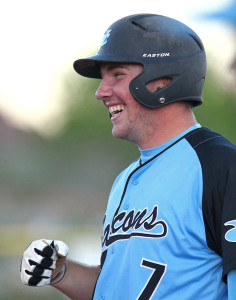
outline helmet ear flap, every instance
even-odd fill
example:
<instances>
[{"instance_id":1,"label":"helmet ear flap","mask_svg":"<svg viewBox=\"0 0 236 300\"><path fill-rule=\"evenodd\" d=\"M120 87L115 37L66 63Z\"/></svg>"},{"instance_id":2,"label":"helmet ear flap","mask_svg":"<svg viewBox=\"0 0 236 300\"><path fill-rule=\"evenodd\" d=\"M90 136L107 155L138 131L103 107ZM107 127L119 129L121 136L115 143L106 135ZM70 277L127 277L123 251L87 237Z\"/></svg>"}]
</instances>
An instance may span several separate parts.
<instances>
[{"instance_id":1,"label":"helmet ear flap","mask_svg":"<svg viewBox=\"0 0 236 300\"><path fill-rule=\"evenodd\" d=\"M190 102L195 106L202 104L202 93L206 71L205 52L203 51L199 53L188 57L183 57L176 62L175 60L163 61L157 65L155 64L146 64L142 73L132 80L129 87L132 95L138 102L149 108L157 108L178 101L186 101ZM155 92L152 92L148 90L146 85L154 79L157 80L164 78L168 78L170 80L169 84Z\"/></svg>"},{"instance_id":2,"label":"helmet ear flap","mask_svg":"<svg viewBox=\"0 0 236 300\"><path fill-rule=\"evenodd\" d=\"M174 78L165 77L160 77L154 80L150 81L150 77L144 72L143 72L131 81L129 87L131 93L136 100L141 104L149 108L157 108L169 103L165 97L165 91L168 85L168 90L169 88L169 84L170 86ZM163 84L163 79L165 78L165 84Z\"/></svg>"},{"instance_id":3,"label":"helmet ear flap","mask_svg":"<svg viewBox=\"0 0 236 300\"><path fill-rule=\"evenodd\" d=\"M161 77L163 78L155 79L151 80L150 82L146 83L146 87L151 93L155 93L157 92L169 84L172 80L171 78L167 77Z\"/></svg>"}]
</instances>

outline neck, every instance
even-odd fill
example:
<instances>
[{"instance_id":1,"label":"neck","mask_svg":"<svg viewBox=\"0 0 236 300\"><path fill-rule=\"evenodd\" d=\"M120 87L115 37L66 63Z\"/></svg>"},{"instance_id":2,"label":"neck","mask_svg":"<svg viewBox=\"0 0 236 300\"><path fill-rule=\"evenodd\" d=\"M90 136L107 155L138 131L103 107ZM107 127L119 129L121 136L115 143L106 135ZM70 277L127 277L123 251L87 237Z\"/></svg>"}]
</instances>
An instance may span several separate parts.
<instances>
[{"instance_id":1,"label":"neck","mask_svg":"<svg viewBox=\"0 0 236 300\"><path fill-rule=\"evenodd\" d=\"M197 122L190 106L180 103L173 103L149 112L152 115L151 120L152 120L146 130L145 135L137 144L141 150L153 148L161 145L171 140L186 130L190 127L197 123Z\"/></svg>"}]
</instances>

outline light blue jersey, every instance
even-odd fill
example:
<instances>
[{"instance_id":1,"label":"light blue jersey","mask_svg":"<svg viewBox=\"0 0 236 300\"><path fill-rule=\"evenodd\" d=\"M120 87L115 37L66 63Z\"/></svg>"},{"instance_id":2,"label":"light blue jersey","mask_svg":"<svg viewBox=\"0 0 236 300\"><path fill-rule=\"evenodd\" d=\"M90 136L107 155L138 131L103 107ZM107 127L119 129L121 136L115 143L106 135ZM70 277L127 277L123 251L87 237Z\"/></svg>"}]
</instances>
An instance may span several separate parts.
<instances>
[{"instance_id":1,"label":"light blue jersey","mask_svg":"<svg viewBox=\"0 0 236 300\"><path fill-rule=\"evenodd\" d=\"M131 300L145 300L149 299L168 300L178 299L185 300L222 300L227 299L227 286L222 279L230 270L236 266L236 258L231 258L225 263L223 257L228 253L235 251L235 243L219 244L223 228L227 229L222 222L223 198L219 195L213 198L214 193L220 192L221 188L218 184L219 174L207 181L214 168L208 174L213 151L210 150L214 141L221 145L227 143L223 147L229 146L224 138L198 125L195 125L173 140L166 144L156 148L142 151L140 159L132 164L118 176L112 188L109 199L104 224L102 243L102 268L95 288L94 299ZM221 177L223 191L228 181ZM234 159L236 163L236 151L233 147ZM229 163L225 160L224 165Z\"/></svg>"}]
</instances>

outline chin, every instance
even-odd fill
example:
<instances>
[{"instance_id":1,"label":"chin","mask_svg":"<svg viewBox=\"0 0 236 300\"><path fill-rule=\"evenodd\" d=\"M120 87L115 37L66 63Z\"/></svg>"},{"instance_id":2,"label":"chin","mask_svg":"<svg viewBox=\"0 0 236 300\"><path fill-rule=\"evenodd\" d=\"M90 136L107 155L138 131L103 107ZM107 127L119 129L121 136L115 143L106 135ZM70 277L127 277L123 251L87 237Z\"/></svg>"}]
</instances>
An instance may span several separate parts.
<instances>
[{"instance_id":1,"label":"chin","mask_svg":"<svg viewBox=\"0 0 236 300\"><path fill-rule=\"evenodd\" d=\"M113 136L118 139L124 140L126 141L135 143L134 140L129 136L131 135L120 131L119 132L114 130L113 129L112 134Z\"/></svg>"},{"instance_id":2,"label":"chin","mask_svg":"<svg viewBox=\"0 0 236 300\"><path fill-rule=\"evenodd\" d=\"M117 129L119 128L114 128L113 126L112 134L115 138L122 139L126 140L127 135L123 132L125 131L119 130Z\"/></svg>"}]
</instances>

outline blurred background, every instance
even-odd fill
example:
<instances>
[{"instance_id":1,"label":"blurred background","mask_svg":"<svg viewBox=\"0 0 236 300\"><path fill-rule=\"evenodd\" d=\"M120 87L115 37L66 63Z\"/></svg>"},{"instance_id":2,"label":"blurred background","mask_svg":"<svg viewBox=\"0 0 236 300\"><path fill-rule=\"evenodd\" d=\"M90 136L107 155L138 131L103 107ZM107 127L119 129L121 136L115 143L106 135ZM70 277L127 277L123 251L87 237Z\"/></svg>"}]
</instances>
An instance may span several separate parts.
<instances>
[{"instance_id":1,"label":"blurred background","mask_svg":"<svg viewBox=\"0 0 236 300\"><path fill-rule=\"evenodd\" d=\"M21 283L19 269L22 254L32 240L43 238L63 240L69 245L71 258L89 264L99 263L102 222L111 185L117 174L139 155L136 146L130 143L114 139L111 134L111 124L107 112L94 96L99 81L82 78L74 72L72 65L75 60L95 53L104 33L110 24L123 16L136 13L156 13L175 18L187 24L199 34L205 46L208 59L208 71L204 93L204 105L195 109L195 113L202 126L206 126L224 135L236 144L236 15L236 1L225 0L161 1L114 1L102 0L98 1L54 0L0 0L0 35L1 39L0 58L0 252L0 299L67 299L51 287L33 288L25 286Z\"/></svg>"}]
</instances>

